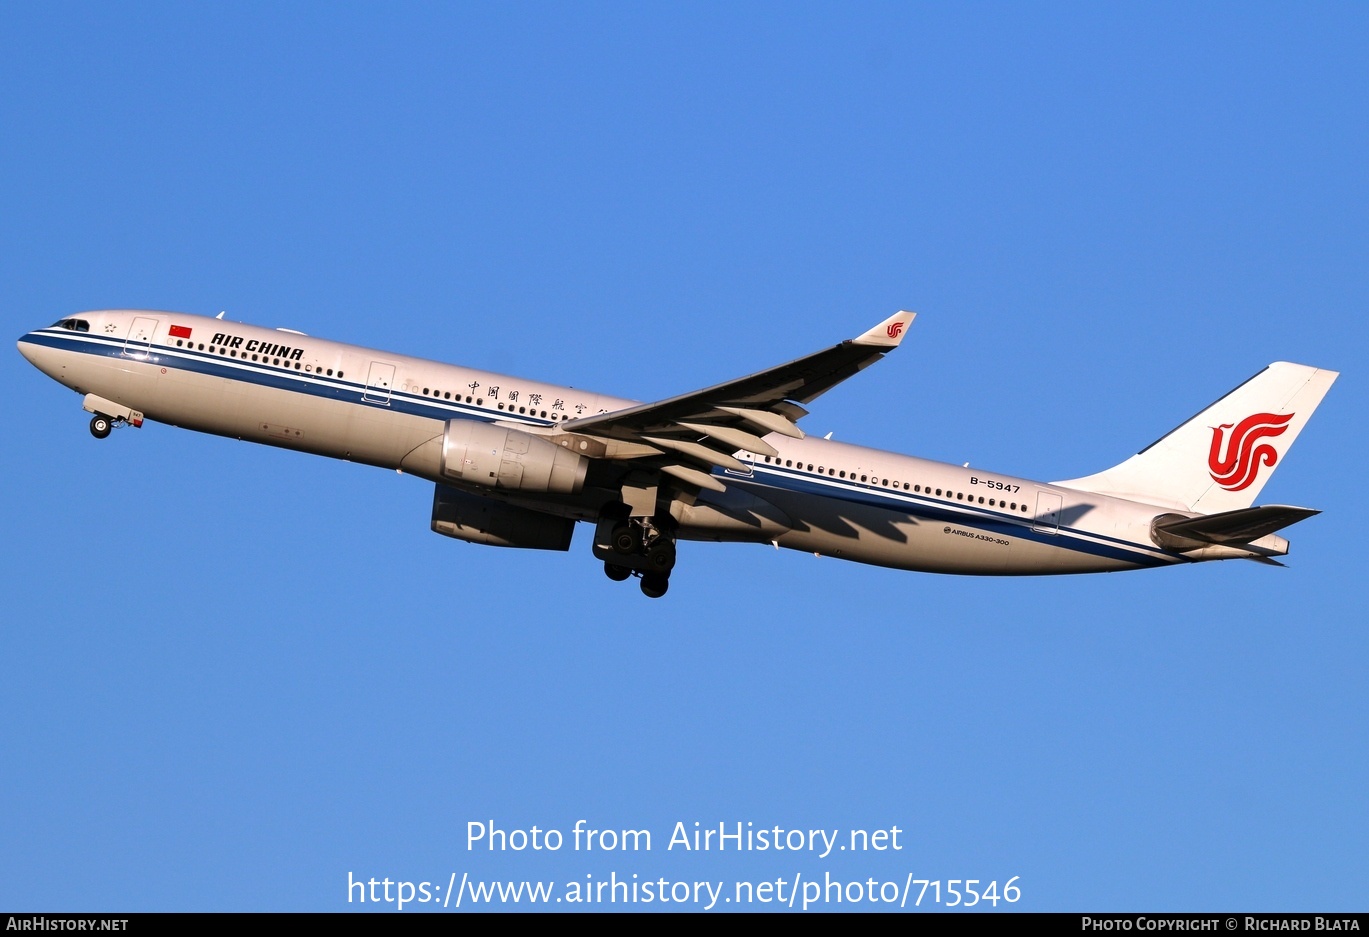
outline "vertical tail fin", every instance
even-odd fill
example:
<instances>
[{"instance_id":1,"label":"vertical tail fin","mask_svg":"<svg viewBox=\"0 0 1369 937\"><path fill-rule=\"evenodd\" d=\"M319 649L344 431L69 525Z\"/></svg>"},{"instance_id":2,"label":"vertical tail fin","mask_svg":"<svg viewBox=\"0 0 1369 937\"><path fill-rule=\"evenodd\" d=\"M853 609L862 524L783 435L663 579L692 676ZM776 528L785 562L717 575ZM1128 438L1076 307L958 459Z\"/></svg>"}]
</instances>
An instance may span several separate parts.
<instances>
[{"instance_id":1,"label":"vertical tail fin","mask_svg":"<svg viewBox=\"0 0 1369 937\"><path fill-rule=\"evenodd\" d=\"M1060 486L1128 498L1206 514L1250 507L1336 378L1338 372L1285 362L1275 362L1179 427L1124 462L1095 475L1058 482Z\"/></svg>"}]
</instances>

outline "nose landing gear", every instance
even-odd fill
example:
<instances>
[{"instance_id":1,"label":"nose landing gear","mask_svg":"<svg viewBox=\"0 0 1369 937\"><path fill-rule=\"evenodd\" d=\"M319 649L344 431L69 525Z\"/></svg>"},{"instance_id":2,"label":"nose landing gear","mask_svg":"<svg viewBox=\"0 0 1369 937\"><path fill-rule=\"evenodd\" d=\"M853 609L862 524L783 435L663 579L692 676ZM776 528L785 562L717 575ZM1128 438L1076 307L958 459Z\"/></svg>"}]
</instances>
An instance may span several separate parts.
<instances>
[{"instance_id":1,"label":"nose landing gear","mask_svg":"<svg viewBox=\"0 0 1369 937\"><path fill-rule=\"evenodd\" d=\"M109 399L88 393L83 400L83 409L93 414L89 426L91 434L98 439L108 438L113 428L126 425L141 427L144 421L144 414Z\"/></svg>"}]
</instances>

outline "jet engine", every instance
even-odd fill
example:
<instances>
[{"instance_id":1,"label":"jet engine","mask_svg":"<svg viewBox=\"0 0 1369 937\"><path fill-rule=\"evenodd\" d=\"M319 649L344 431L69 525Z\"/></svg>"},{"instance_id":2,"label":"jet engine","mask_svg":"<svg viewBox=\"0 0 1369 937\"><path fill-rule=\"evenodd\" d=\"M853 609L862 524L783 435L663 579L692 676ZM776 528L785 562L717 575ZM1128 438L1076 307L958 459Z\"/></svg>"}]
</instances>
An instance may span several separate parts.
<instances>
[{"instance_id":1,"label":"jet engine","mask_svg":"<svg viewBox=\"0 0 1369 937\"><path fill-rule=\"evenodd\" d=\"M463 419L448 420L443 438L440 472L444 478L485 487L534 492L572 494L581 490L589 463L588 459L539 437L519 430L488 423Z\"/></svg>"},{"instance_id":2,"label":"jet engine","mask_svg":"<svg viewBox=\"0 0 1369 937\"><path fill-rule=\"evenodd\" d=\"M575 525L574 519L545 514L441 485L435 485L431 529L435 532L460 540L486 545L564 551L569 549Z\"/></svg>"}]
</instances>

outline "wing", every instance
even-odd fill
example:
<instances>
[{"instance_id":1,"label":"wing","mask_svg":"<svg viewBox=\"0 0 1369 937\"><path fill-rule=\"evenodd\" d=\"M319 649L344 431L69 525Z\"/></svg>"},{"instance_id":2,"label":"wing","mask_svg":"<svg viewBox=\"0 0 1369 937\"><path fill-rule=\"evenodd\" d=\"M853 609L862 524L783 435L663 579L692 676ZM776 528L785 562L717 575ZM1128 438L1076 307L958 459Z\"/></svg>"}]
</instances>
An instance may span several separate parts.
<instances>
[{"instance_id":1,"label":"wing","mask_svg":"<svg viewBox=\"0 0 1369 937\"><path fill-rule=\"evenodd\" d=\"M664 400L561 423L560 431L637 445L616 448L635 459L648 459L662 472L695 486L718 490L724 487L708 473L714 467L743 469L733 454L739 450L774 456L777 451L760 437L772 432L798 439L805 435L794 423L808 412L802 406L883 357L901 342L916 313L901 311L857 337L785 364L721 384Z\"/></svg>"}]
</instances>

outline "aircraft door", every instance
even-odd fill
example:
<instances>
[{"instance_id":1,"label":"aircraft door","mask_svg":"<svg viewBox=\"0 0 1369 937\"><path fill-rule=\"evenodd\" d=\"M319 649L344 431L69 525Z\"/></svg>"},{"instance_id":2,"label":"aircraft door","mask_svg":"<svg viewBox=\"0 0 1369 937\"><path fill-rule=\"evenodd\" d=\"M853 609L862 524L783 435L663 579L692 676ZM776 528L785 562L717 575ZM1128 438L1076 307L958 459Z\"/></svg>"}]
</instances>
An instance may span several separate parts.
<instances>
[{"instance_id":1,"label":"aircraft door","mask_svg":"<svg viewBox=\"0 0 1369 937\"><path fill-rule=\"evenodd\" d=\"M123 353L128 356L143 359L147 358L150 352L151 343L157 324L157 319L145 317L136 317L133 322L124 346Z\"/></svg>"},{"instance_id":2,"label":"aircraft door","mask_svg":"<svg viewBox=\"0 0 1369 937\"><path fill-rule=\"evenodd\" d=\"M377 362L372 362L370 368L365 389L363 395L363 400L375 403L389 405L396 369L394 365Z\"/></svg>"},{"instance_id":3,"label":"aircraft door","mask_svg":"<svg viewBox=\"0 0 1369 937\"><path fill-rule=\"evenodd\" d=\"M1062 507L1062 496L1053 492L1038 491L1037 510L1033 522L1033 530L1054 534L1058 532Z\"/></svg>"}]
</instances>

